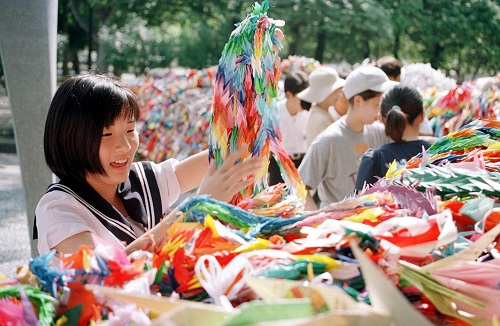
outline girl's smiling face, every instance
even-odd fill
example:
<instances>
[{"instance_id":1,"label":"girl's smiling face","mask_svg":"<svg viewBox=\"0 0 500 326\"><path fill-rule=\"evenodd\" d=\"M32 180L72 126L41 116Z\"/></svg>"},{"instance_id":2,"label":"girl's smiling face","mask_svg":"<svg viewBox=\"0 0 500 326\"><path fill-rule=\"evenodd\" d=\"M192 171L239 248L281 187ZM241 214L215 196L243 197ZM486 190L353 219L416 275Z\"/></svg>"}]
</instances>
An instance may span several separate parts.
<instances>
[{"instance_id":1,"label":"girl's smiling face","mask_svg":"<svg viewBox=\"0 0 500 326\"><path fill-rule=\"evenodd\" d=\"M105 174L88 174L86 179L88 183L98 191L103 187L116 189L116 186L125 181L128 177L132 162L139 145L139 138L136 129L136 121L126 116L122 115L110 126L104 128L99 149L99 155L100 161L104 170Z\"/></svg>"}]
</instances>

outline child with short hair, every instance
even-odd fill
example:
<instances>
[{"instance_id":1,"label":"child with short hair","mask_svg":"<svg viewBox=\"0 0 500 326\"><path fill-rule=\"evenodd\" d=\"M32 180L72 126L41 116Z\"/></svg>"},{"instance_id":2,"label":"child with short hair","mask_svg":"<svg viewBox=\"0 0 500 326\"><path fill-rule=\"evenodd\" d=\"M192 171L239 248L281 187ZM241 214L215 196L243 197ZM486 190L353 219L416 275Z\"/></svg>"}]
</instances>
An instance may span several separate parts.
<instances>
[{"instance_id":1,"label":"child with short hair","mask_svg":"<svg viewBox=\"0 0 500 326\"><path fill-rule=\"evenodd\" d=\"M390 80L400 82L402 66L401 61L394 57L390 56L384 56L376 61L376 66L384 71Z\"/></svg>"},{"instance_id":2,"label":"child with short hair","mask_svg":"<svg viewBox=\"0 0 500 326\"><path fill-rule=\"evenodd\" d=\"M299 168L299 173L304 183L308 189L317 189L322 208L331 203L340 201L351 194L354 188L359 163L364 152L370 148L377 148L391 140L384 133L384 126L379 122L375 123L378 118L380 100L382 93L397 83L389 80L385 73L381 69L374 67L360 67L353 71L347 76L343 92L350 103L346 115L335 122L316 138L308 150ZM309 195L306 202L306 209L311 210L315 207Z\"/></svg>"}]
</instances>

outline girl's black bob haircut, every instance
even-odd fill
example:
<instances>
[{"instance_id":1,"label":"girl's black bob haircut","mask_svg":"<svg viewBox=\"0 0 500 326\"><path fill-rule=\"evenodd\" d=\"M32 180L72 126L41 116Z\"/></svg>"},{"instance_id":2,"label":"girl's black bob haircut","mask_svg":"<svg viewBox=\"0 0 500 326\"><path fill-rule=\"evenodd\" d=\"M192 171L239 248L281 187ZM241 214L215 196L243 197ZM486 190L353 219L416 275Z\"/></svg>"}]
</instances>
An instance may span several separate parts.
<instances>
[{"instance_id":1,"label":"girl's black bob haircut","mask_svg":"<svg viewBox=\"0 0 500 326\"><path fill-rule=\"evenodd\" d=\"M84 182L88 174L106 174L100 161L99 152L103 129L112 125L118 117L128 117L137 122L140 112L138 100L134 93L111 78L103 75L81 75L71 77L62 83L55 94L50 105L45 125L44 140L44 151L46 163L54 174L61 179L70 179Z\"/></svg>"}]
</instances>

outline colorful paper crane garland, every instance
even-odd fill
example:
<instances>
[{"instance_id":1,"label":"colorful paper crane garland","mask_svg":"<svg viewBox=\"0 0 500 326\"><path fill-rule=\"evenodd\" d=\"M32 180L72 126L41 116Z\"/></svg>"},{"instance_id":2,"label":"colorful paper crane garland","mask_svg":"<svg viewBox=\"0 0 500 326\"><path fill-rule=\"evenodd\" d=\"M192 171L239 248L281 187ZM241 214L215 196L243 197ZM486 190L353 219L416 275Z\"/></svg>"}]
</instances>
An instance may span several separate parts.
<instances>
[{"instance_id":1,"label":"colorful paper crane garland","mask_svg":"<svg viewBox=\"0 0 500 326\"><path fill-rule=\"evenodd\" d=\"M487 120L475 120L461 129L437 140L429 149L410 159L405 167L396 168L394 164L390 166L385 179L379 180L378 184L397 182L414 185L421 191L432 189L437 194L447 199L457 196L461 198L470 198L482 194L500 199L500 123L496 120L491 119Z\"/></svg>"},{"instance_id":2,"label":"colorful paper crane garland","mask_svg":"<svg viewBox=\"0 0 500 326\"><path fill-rule=\"evenodd\" d=\"M210 109L213 95L212 81L215 73L215 67L201 70L187 69L177 69L153 70L146 76L132 80L129 86L138 97L141 105L141 115L137 127L139 131L140 143L137 155L139 160L150 160L158 163L169 158L176 158L180 160L207 148L208 144L208 133Z\"/></svg>"},{"instance_id":3,"label":"colorful paper crane garland","mask_svg":"<svg viewBox=\"0 0 500 326\"><path fill-rule=\"evenodd\" d=\"M258 193L267 187L267 171L269 159L271 153L275 156L287 185L296 191L296 195L301 199L305 199L305 188L293 163L285 151L281 139L277 117L277 109L276 102L278 81L280 77L279 62L275 47L281 48L281 42L275 34L276 28L284 22L271 19L266 15L270 5L267 0L260 5L256 3L251 14L236 27L225 46L219 62L214 89L213 113L211 119L209 145L210 156L215 162L217 166L221 165L228 154L243 146L247 150L240 159L244 160L253 157L263 157L263 165L256 175L254 184L242 191L233 198L231 203L236 204L245 198Z\"/></svg>"}]
</instances>

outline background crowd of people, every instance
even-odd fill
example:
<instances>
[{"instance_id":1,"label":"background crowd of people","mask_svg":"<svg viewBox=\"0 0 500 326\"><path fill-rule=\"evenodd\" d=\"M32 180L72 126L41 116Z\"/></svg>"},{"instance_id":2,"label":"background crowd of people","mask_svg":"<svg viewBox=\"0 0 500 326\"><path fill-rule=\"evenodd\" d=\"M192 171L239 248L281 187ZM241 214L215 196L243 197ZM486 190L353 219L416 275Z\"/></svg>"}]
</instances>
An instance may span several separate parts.
<instances>
[{"instance_id":1,"label":"background crowd of people","mask_svg":"<svg viewBox=\"0 0 500 326\"><path fill-rule=\"evenodd\" d=\"M390 164L394 161L400 166L405 164L408 159L430 146L428 121L425 116L422 94L414 87L400 86L402 64L398 59L388 56L378 59L373 66L362 66L349 73L346 79L340 77L338 72L333 67L321 66L310 72L308 79L301 72L300 87L297 87L297 71L292 71L285 77L284 88L286 99L281 101L279 107L279 121L285 147L296 166L303 181L310 192L308 197L307 208L313 209L337 202L374 183L385 174ZM277 165L272 161L270 166L269 185L284 181L279 177Z\"/></svg>"}]
</instances>

